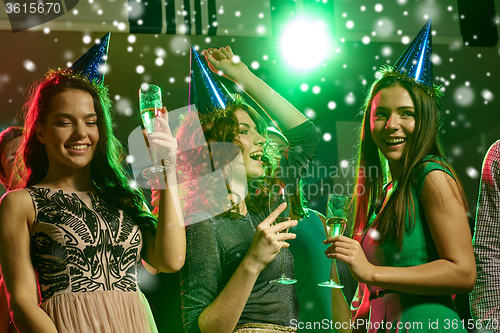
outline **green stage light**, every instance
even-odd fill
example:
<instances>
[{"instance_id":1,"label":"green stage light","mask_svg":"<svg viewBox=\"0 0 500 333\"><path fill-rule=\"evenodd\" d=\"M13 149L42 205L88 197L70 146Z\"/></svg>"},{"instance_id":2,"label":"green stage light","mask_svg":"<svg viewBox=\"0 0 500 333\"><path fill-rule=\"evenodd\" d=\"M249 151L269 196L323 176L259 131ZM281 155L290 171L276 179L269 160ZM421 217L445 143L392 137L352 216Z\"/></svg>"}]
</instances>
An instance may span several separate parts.
<instances>
[{"instance_id":1,"label":"green stage light","mask_svg":"<svg viewBox=\"0 0 500 333\"><path fill-rule=\"evenodd\" d=\"M280 39L280 47L283 57L290 66L301 69L311 69L317 66L325 59L330 46L330 37L325 23L319 20L307 19L299 19L291 22L284 28L283 33Z\"/></svg>"}]
</instances>

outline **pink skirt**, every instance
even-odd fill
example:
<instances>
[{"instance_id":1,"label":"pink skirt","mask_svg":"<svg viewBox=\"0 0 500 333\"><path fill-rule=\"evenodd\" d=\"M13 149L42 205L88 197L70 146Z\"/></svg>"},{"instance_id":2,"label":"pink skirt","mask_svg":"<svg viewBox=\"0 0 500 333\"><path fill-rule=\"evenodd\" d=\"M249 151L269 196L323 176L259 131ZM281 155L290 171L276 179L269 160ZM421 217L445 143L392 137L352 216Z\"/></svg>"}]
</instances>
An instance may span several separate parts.
<instances>
[{"instance_id":1,"label":"pink skirt","mask_svg":"<svg viewBox=\"0 0 500 333\"><path fill-rule=\"evenodd\" d=\"M106 291L93 291L95 292L66 293L54 296L47 300L41 303L41 308L51 317L59 333L121 333L125 332L136 333L157 333L156 326L148 303L142 292Z\"/></svg>"}]
</instances>

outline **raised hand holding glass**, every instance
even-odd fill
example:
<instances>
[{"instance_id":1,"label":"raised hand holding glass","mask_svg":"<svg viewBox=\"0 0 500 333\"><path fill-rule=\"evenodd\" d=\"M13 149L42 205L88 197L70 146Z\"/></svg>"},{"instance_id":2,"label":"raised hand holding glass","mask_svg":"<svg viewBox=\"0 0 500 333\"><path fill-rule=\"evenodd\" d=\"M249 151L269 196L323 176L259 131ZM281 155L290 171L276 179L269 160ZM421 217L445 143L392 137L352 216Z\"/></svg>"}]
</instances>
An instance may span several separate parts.
<instances>
[{"instance_id":1,"label":"raised hand holding glass","mask_svg":"<svg viewBox=\"0 0 500 333\"><path fill-rule=\"evenodd\" d=\"M139 100L142 122L148 136L153 133L156 132L162 131L162 127L157 118L167 112L163 106L160 87L150 84L139 89ZM148 137L146 141L149 146L148 152L153 166L145 169L143 172L144 177L151 179L163 174L167 174L171 171L162 165L161 160L158 160L158 147L150 141Z\"/></svg>"}]
</instances>

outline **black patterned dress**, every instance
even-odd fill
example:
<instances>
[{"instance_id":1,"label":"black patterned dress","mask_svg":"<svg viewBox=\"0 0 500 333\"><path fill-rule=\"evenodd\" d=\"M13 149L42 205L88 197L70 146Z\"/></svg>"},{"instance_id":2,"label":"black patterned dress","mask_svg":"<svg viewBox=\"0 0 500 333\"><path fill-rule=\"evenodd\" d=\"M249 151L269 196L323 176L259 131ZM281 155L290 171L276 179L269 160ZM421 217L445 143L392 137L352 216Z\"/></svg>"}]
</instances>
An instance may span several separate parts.
<instances>
[{"instance_id":1,"label":"black patterned dress","mask_svg":"<svg viewBox=\"0 0 500 333\"><path fill-rule=\"evenodd\" d=\"M96 194L81 192L69 192L51 188L31 187L26 189L32 197L35 210L35 219L30 231L34 265L37 273L41 297L41 306L53 320L59 332L96 332L100 333L127 332L157 332L147 301L138 288L138 271L142 246L142 235L140 230L124 212L108 205Z\"/></svg>"}]
</instances>

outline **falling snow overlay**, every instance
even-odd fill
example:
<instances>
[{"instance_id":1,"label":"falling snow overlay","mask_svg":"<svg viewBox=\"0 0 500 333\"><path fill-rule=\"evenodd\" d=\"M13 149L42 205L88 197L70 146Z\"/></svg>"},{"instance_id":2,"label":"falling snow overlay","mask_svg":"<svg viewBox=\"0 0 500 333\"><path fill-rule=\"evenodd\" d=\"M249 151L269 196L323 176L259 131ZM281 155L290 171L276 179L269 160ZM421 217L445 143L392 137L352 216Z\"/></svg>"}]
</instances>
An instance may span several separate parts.
<instances>
[{"instance_id":1,"label":"falling snow overlay","mask_svg":"<svg viewBox=\"0 0 500 333\"><path fill-rule=\"evenodd\" d=\"M194 45L197 50L230 45L244 64L318 125L322 131L322 139L313 166L318 168L344 165L353 161L362 105L367 91L375 78L375 73L382 64L393 64L428 18L432 18L433 61L435 83L441 85L445 95L441 100L443 140L448 154L464 185L472 213L475 208L482 160L488 147L500 137L500 50L498 46L486 47L466 46L460 29L461 12L457 0L344 1L328 1L314 1L318 7L311 7L306 1L300 9L298 0L290 7L271 7L273 3L265 0L215 1L216 21L210 22L208 1L200 6L201 17L197 20L194 5L183 9L184 1L164 1L165 7L158 10L160 25L157 32L147 33L138 30L152 28L144 13L148 12L149 0L80 0L77 6L56 20L24 32L13 34L4 8L0 13L0 39L4 48L0 54L0 124L2 128L21 122L20 112L30 84L44 75L48 68L66 67L107 31L112 31L106 77L116 114L115 129L121 141L126 143L129 134L140 124L138 105L138 90L143 82L162 86L164 105L171 111L188 105L189 61L189 46ZM310 183L345 184L350 178L322 178L318 176L304 180ZM322 212L326 203L324 195L318 194L311 199L311 207ZM231 92L241 92L225 79L221 79ZM255 109L260 109L252 100L246 99ZM136 24L137 32L130 32L132 23ZM287 37L287 28L296 29ZM216 34L208 34L209 29L216 29Z\"/></svg>"}]
</instances>

